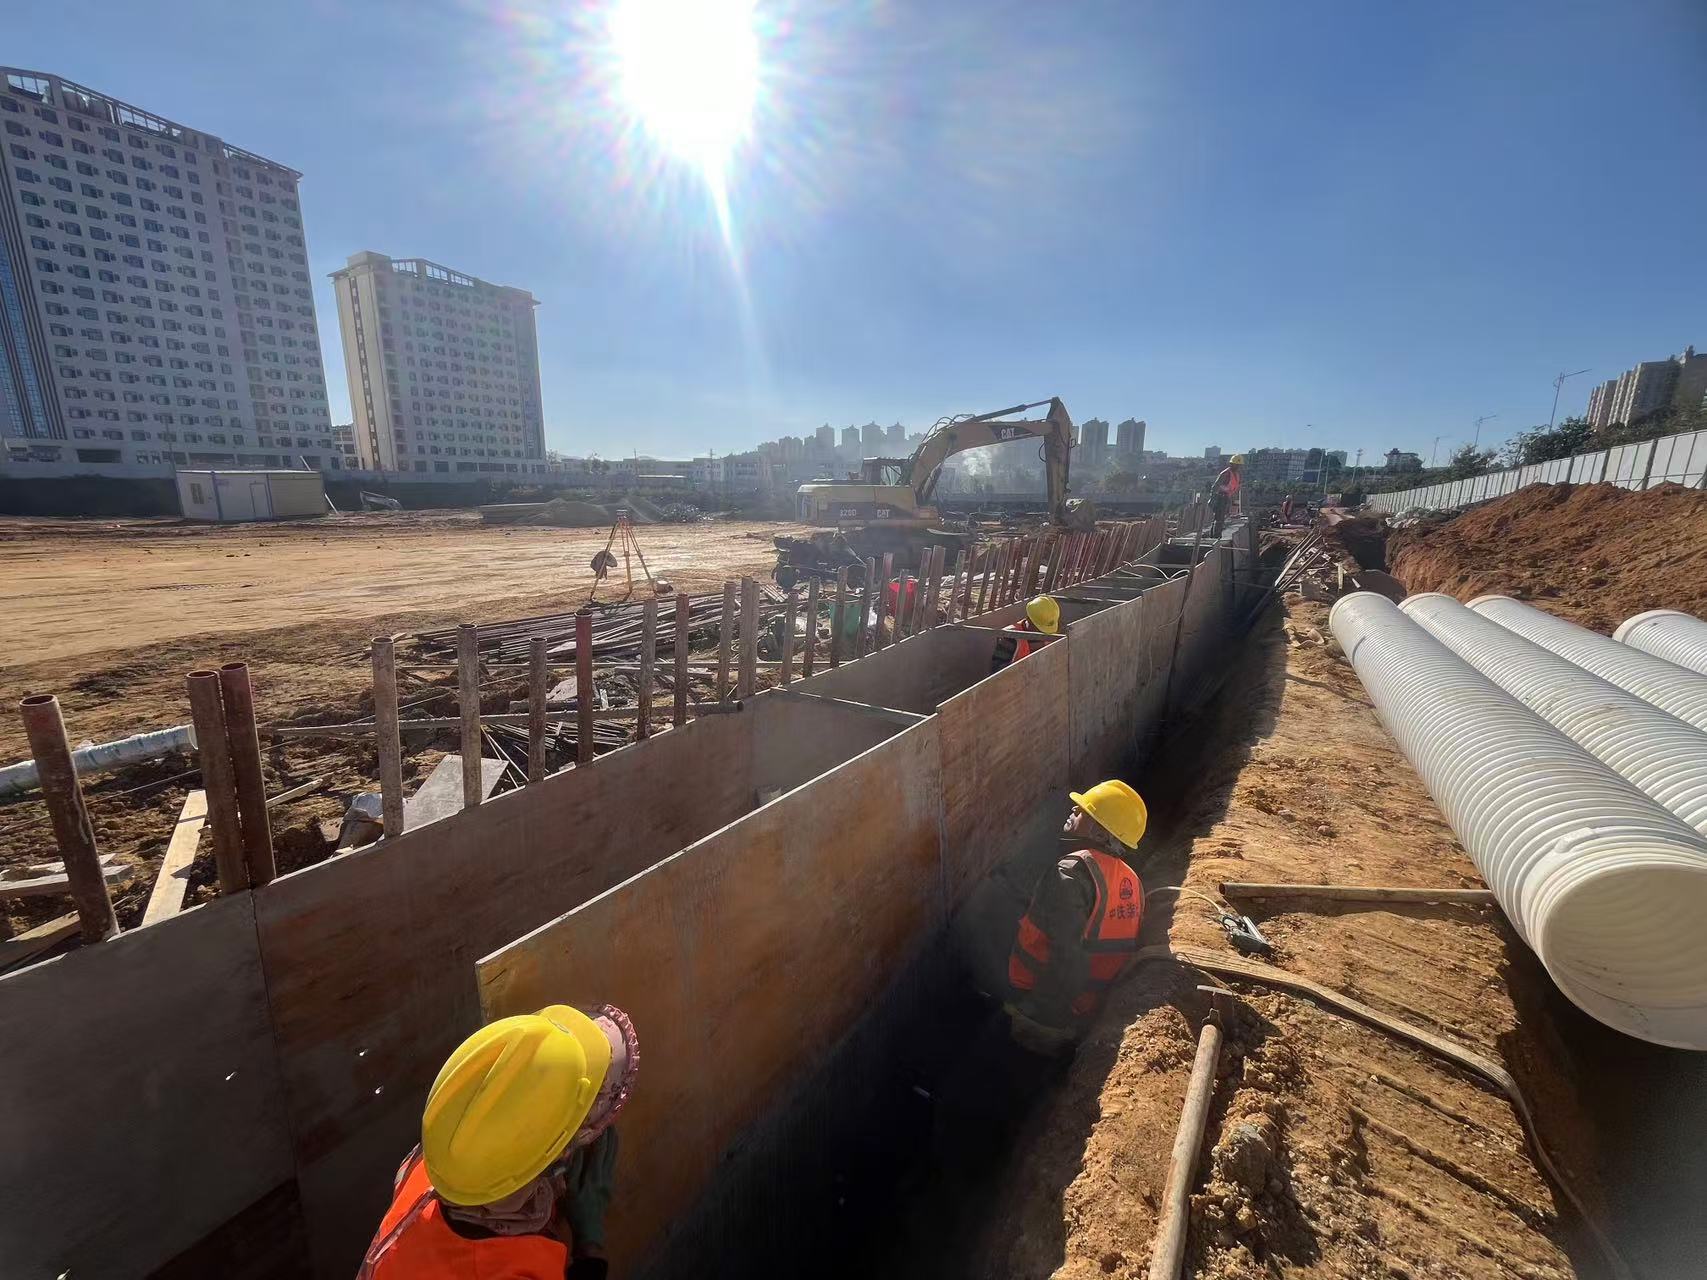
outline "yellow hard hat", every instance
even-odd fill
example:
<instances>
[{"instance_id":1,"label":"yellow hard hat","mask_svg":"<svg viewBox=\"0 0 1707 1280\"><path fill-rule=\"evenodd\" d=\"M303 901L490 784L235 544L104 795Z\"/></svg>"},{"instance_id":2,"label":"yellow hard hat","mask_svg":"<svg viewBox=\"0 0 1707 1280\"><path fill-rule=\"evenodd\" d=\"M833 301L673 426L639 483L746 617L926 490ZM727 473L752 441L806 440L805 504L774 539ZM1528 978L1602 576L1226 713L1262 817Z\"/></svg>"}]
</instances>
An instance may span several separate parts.
<instances>
[{"instance_id":1,"label":"yellow hard hat","mask_svg":"<svg viewBox=\"0 0 1707 1280\"><path fill-rule=\"evenodd\" d=\"M1144 835L1147 825L1147 807L1138 793L1124 781L1109 780L1100 783L1083 793L1070 792L1071 799L1127 848L1136 848Z\"/></svg>"},{"instance_id":2,"label":"yellow hard hat","mask_svg":"<svg viewBox=\"0 0 1707 1280\"><path fill-rule=\"evenodd\" d=\"M1060 613L1058 602L1050 596L1044 595L1030 600L1026 606L1026 615L1030 622L1042 632L1051 635L1059 633Z\"/></svg>"},{"instance_id":3,"label":"yellow hard hat","mask_svg":"<svg viewBox=\"0 0 1707 1280\"><path fill-rule=\"evenodd\" d=\"M472 1034L452 1053L430 1088L422 1124L422 1152L429 1180L441 1199L457 1205L485 1205L504 1199L527 1185L561 1154L589 1112L609 1068L612 1050L603 1030L587 1015L567 1005L552 1005L535 1014L500 1019Z\"/></svg>"},{"instance_id":4,"label":"yellow hard hat","mask_svg":"<svg viewBox=\"0 0 1707 1280\"><path fill-rule=\"evenodd\" d=\"M1228 460L1230 465L1243 465L1245 461L1244 454L1234 454Z\"/></svg>"}]
</instances>

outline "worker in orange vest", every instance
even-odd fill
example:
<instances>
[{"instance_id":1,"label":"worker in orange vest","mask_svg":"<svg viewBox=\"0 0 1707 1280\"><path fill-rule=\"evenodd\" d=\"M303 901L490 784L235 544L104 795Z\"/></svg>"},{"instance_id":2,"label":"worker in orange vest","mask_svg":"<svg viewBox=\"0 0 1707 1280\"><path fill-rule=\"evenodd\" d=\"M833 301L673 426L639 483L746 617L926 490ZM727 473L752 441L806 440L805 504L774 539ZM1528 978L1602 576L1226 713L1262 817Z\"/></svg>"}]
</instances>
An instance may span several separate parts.
<instances>
[{"instance_id":1,"label":"worker in orange vest","mask_svg":"<svg viewBox=\"0 0 1707 1280\"><path fill-rule=\"evenodd\" d=\"M474 1033L452 1053L429 1090L419 1144L398 1170L393 1199L366 1254L358 1280L603 1280L606 1274L604 1216L612 1194L618 1137L611 1125L632 1091L639 1059L636 1035L627 1015L608 1004L591 1013L555 1004L533 1014L500 1019Z\"/></svg>"},{"instance_id":2,"label":"worker in orange vest","mask_svg":"<svg viewBox=\"0 0 1707 1280\"><path fill-rule=\"evenodd\" d=\"M1217 476L1212 487L1213 536L1218 539L1221 535L1227 515L1241 513L1242 466L1245 460L1241 453L1230 456L1227 466Z\"/></svg>"},{"instance_id":3,"label":"worker in orange vest","mask_svg":"<svg viewBox=\"0 0 1707 1280\"><path fill-rule=\"evenodd\" d=\"M1027 602L1024 618L1014 624L1013 630L1037 632L1052 635L1060 634L1060 611L1058 603L1050 596L1044 595ZM1029 639L1011 634L1004 634L998 637L991 663L992 674L1029 655L1033 647Z\"/></svg>"},{"instance_id":4,"label":"worker in orange vest","mask_svg":"<svg viewBox=\"0 0 1707 1280\"><path fill-rule=\"evenodd\" d=\"M1142 919L1143 895L1140 879L1127 860L1144 835L1148 811L1140 795L1124 781L1110 780L1070 796L1075 804L1062 832L1080 846L1057 862L1041 877L1021 921L1009 960L1008 979L1012 994L1007 1006L1016 1039L1027 1048L1065 1049L1087 1029L1101 1008L1108 989L1123 972L1137 948Z\"/></svg>"}]
</instances>

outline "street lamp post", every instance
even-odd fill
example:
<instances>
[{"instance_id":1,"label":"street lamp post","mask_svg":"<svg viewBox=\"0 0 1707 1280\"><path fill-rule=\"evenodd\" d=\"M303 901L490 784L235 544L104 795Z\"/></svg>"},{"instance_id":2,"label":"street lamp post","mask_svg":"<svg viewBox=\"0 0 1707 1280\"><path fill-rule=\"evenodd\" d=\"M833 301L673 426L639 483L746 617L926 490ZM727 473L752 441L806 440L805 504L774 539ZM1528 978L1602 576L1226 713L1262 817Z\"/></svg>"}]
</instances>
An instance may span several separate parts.
<instances>
[{"instance_id":1,"label":"street lamp post","mask_svg":"<svg viewBox=\"0 0 1707 1280\"><path fill-rule=\"evenodd\" d=\"M1436 466L1438 449L1439 443L1443 440L1449 440L1453 438L1446 434L1435 436L1431 451L1430 466L1430 470Z\"/></svg>"},{"instance_id":2,"label":"street lamp post","mask_svg":"<svg viewBox=\"0 0 1707 1280\"><path fill-rule=\"evenodd\" d=\"M1563 382L1568 379L1590 371L1586 368L1569 373L1563 372L1559 373L1554 380L1555 395L1547 429L1552 430L1554 425L1559 397Z\"/></svg>"}]
</instances>

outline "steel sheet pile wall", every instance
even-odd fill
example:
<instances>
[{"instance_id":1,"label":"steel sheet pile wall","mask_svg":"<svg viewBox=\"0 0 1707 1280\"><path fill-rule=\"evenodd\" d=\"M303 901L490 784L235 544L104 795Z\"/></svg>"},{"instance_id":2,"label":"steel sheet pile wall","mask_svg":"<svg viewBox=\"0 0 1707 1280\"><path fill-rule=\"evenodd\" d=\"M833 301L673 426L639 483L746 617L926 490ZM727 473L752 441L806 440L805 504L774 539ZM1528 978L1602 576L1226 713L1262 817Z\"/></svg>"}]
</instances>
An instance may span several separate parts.
<instances>
[{"instance_id":1,"label":"steel sheet pile wall","mask_svg":"<svg viewBox=\"0 0 1707 1280\"><path fill-rule=\"evenodd\" d=\"M16 974L0 983L0 1088L6 1101L5 1141L0 1142L0 1271L11 1277L130 1277L148 1272L290 1180L294 1171L250 894L242 894Z\"/></svg>"},{"instance_id":2,"label":"steel sheet pile wall","mask_svg":"<svg viewBox=\"0 0 1707 1280\"><path fill-rule=\"evenodd\" d=\"M414 1142L423 1092L448 1049L487 1012L561 999L610 998L633 1005L650 1048L624 1169L657 1181L639 1203L682 1206L705 1186L719 1152L761 1112L777 1088L805 1074L942 925L968 889L1069 786L1095 782L1155 733L1176 642L1182 672L1197 667L1224 558L1214 554L1197 568L1200 611L1180 619L1183 579L1133 595L1132 579L1114 575L1073 588L1096 598L1070 611L1068 632L992 678L987 671L997 632L974 625L935 629L721 716L707 717L365 850L0 979L5 1082L14 1106L4 1165L12 1195L0 1203L0 1253L19 1274L137 1275L196 1247L198 1260L233 1250L279 1275L349 1275L388 1197L394 1166ZM707 1033L740 1015L744 1059L711 1075L698 1069ZM507 949L487 963L484 993L476 987L475 960L566 911L527 940L525 964ZM636 1249L663 1219L619 1226ZM876 710L814 702L800 692L875 704ZM671 1131L644 1128L647 1116L671 1118ZM259 1207L272 1217L252 1239Z\"/></svg>"},{"instance_id":3,"label":"steel sheet pile wall","mask_svg":"<svg viewBox=\"0 0 1707 1280\"><path fill-rule=\"evenodd\" d=\"M1057 823L1068 786L1089 785L1154 733L1177 644L1181 678L1201 677L1225 636L1225 575L1246 551L1205 557L1192 591L1203 602L1183 617L1184 578L1088 613L1030 656L944 700L927 721L479 962L483 1016L506 1016L554 1001L632 1000L643 1039L658 1029L625 1136L612 1228L617 1269L630 1272L671 1241L744 1134L801 1088L953 916L982 876L1038 830L1040 816ZM906 650L954 653L949 635L977 636L984 668L997 634L970 627L906 641L890 650L892 667ZM737 1069L704 1070L707 1044L744 1054ZM1154 600L1161 619L1145 628ZM852 692L839 671L838 696Z\"/></svg>"},{"instance_id":4,"label":"steel sheet pile wall","mask_svg":"<svg viewBox=\"0 0 1707 1280\"><path fill-rule=\"evenodd\" d=\"M797 1077L819 1063L941 921L938 857L941 797L939 725L929 720L677 855L501 951L480 965L480 995L487 1018L539 1008L541 991L557 1001L617 1004L630 1012L644 1040L642 1083L623 1118L622 1210L613 1214L610 1245L616 1259L634 1259L662 1237L713 1176L721 1154Z\"/></svg>"}]
</instances>

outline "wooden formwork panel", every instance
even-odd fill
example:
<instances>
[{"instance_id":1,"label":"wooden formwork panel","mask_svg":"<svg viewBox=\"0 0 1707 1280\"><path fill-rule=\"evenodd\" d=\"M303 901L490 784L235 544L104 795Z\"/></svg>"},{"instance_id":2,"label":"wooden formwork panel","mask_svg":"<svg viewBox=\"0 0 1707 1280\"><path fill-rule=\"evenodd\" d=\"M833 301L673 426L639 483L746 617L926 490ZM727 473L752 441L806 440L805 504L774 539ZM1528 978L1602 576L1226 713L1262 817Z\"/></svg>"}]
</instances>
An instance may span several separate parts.
<instances>
[{"instance_id":1,"label":"wooden formwork panel","mask_svg":"<svg viewBox=\"0 0 1707 1280\"><path fill-rule=\"evenodd\" d=\"M1141 682L1142 600L1131 600L1079 619L1068 626L1070 706L1069 780L1079 788L1121 773L1132 761L1135 743L1132 732L1143 690Z\"/></svg>"},{"instance_id":2,"label":"wooden formwork panel","mask_svg":"<svg viewBox=\"0 0 1707 1280\"><path fill-rule=\"evenodd\" d=\"M487 1019L533 1010L547 1003L616 1004L632 1015L643 1049L639 1082L621 1122L623 1148L609 1226L614 1272L628 1275L712 1183L723 1152L818 1066L941 924L939 730L927 720L483 959L478 966L481 1006Z\"/></svg>"},{"instance_id":3,"label":"wooden formwork panel","mask_svg":"<svg viewBox=\"0 0 1707 1280\"><path fill-rule=\"evenodd\" d=\"M950 911L1008 848L1014 832L1024 830L1045 798L1068 785L1069 638L1046 643L1026 657L944 703L937 714L942 728L944 820L944 882Z\"/></svg>"},{"instance_id":4,"label":"wooden formwork panel","mask_svg":"<svg viewBox=\"0 0 1707 1280\"><path fill-rule=\"evenodd\" d=\"M679 728L379 845L285 877L256 892L261 943L310 1241L319 1275L350 1274L387 1203L396 1165L416 1141L425 1091L450 1050L479 1023L472 965L480 956L733 820L753 806L751 723L746 716L703 717Z\"/></svg>"},{"instance_id":5,"label":"wooden formwork panel","mask_svg":"<svg viewBox=\"0 0 1707 1280\"><path fill-rule=\"evenodd\" d=\"M253 899L245 892L0 979L0 1092L7 1101L4 1139L0 1143L0 1271L11 1277L130 1277L147 1274L290 1180L292 1156L258 947ZM274 1275L298 1272L301 1259L279 1258Z\"/></svg>"}]
</instances>

